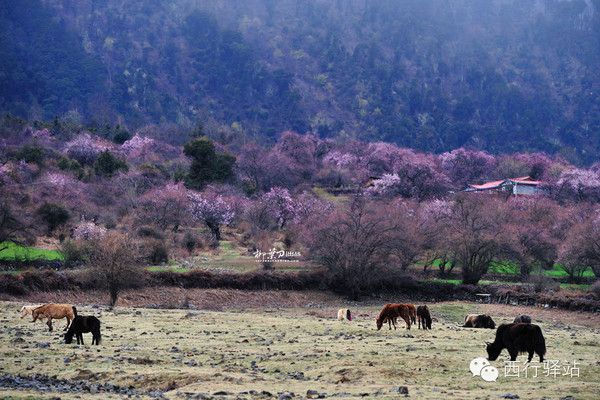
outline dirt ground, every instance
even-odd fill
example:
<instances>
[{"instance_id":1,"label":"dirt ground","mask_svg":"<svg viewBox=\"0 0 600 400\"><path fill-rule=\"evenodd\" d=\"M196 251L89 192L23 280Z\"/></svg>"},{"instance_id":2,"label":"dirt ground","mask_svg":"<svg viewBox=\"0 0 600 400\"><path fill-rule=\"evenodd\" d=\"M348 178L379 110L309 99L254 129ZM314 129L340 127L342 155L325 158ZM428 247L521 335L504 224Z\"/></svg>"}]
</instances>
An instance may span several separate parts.
<instances>
[{"instance_id":1,"label":"dirt ground","mask_svg":"<svg viewBox=\"0 0 600 400\"><path fill-rule=\"evenodd\" d=\"M364 298L359 301L349 301L331 292L319 291L278 291L272 290L252 291L214 289L186 289L166 287L162 288L145 288L141 290L131 290L121 293L116 307L184 308L211 310L234 310L260 308L308 308L317 309L367 307L377 311L385 304L391 302L399 302L414 303L411 299L397 295ZM528 314L539 320L542 319L564 324L577 324L594 328L600 328L600 314L584 312L573 312L557 309L496 304L472 303L478 307L479 312L512 320L517 314ZM108 294L100 291L91 291L87 292L42 292L23 297L3 296L1 300L20 302L24 304L61 303L104 306L108 304Z\"/></svg>"},{"instance_id":2,"label":"dirt ground","mask_svg":"<svg viewBox=\"0 0 600 400\"><path fill-rule=\"evenodd\" d=\"M404 397L445 400L449 398L468 399L518 398L525 399L600 399L600 353L600 315L518 306L460 302L428 303L435 319L432 331L406 330L402 322L397 330L376 329L375 320L382 306L389 302L413 302L401 296L370 297L358 302L350 302L332 293L301 291L254 291L157 288L122 293L114 310L107 307L107 294L103 292L69 292L39 293L23 298L0 298L0 398L93 399L110 398L225 399L271 399L348 398L395 399ZM536 377L508 376L506 372L506 351L492 364L500 373L498 380L492 383L470 373L470 361L477 357L486 357L484 341L492 341L496 330L461 328L465 314L489 313L496 323L511 322L516 314L527 313L542 327L547 343L547 359L580 366L580 376L550 376L541 374L547 368L535 358ZM102 322L102 342L100 346L90 346L91 334L84 334L86 345L64 344L63 319L52 333L43 325L18 318L21 304L53 302L76 304L81 315L96 315ZM353 322L337 322L337 308L353 310ZM527 357L520 355L519 359L522 368Z\"/></svg>"}]
</instances>

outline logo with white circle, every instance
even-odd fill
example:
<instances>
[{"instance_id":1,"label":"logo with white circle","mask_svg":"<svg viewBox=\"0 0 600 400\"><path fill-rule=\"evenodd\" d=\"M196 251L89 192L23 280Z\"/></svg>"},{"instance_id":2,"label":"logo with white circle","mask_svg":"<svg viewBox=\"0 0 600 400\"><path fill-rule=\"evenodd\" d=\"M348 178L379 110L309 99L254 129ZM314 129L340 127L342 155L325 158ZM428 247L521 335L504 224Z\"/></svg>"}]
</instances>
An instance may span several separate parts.
<instances>
[{"instance_id":1,"label":"logo with white circle","mask_svg":"<svg viewBox=\"0 0 600 400\"><path fill-rule=\"evenodd\" d=\"M480 376L484 381L489 382L496 381L499 374L498 369L490 365L489 361L484 358L480 357L472 360L470 364L470 370L474 376Z\"/></svg>"}]
</instances>

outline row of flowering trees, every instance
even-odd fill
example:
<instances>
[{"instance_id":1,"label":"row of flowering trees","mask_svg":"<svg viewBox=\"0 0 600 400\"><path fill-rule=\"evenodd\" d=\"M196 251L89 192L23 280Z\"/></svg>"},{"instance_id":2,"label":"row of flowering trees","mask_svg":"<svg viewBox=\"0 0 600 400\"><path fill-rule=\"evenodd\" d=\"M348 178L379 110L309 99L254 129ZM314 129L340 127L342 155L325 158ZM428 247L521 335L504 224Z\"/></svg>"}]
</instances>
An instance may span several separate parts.
<instances>
[{"instance_id":1,"label":"row of flowering trees","mask_svg":"<svg viewBox=\"0 0 600 400\"><path fill-rule=\"evenodd\" d=\"M0 216L2 241L35 237L46 224L46 234L70 233L73 238L83 240L114 230L150 236L164 243L165 232L179 232L179 228L206 227L209 242L222 240L224 226L250 248L270 246L282 240L330 271L331 282L344 282L340 287L351 288L351 297L363 292L390 268L401 271L420 261L426 269L437 268L442 273L459 270L465 283L477 283L494 264L516 269L525 277L540 268L549 268L559 261L576 280L590 266L599 274L600 252L596 205L600 200L600 168L577 169L559 158L540 154L522 154L498 157L476 150L463 148L439 155L418 153L386 143L335 142L286 131L272 148L248 144L232 152L203 138L197 139L185 150L138 134L121 144L110 142L84 132L61 144L50 132L29 130L22 135L30 147L0 153ZM539 181L547 194L530 198L513 198L457 194L467 183L528 175ZM71 167L75 162L83 169L93 169L99 158L108 152L128 166L108 174L75 174ZM31 151L41 139L52 152ZM206 171L207 179L188 179L193 171Z\"/></svg>"},{"instance_id":2,"label":"row of flowering trees","mask_svg":"<svg viewBox=\"0 0 600 400\"><path fill-rule=\"evenodd\" d=\"M227 149L204 138L190 141L184 148L170 145L147 136L135 135L121 144L106 140L84 131L63 144L47 129L35 130L28 127L17 135L23 147L1 155L3 164L21 160L37 165L39 174L53 163L43 162L59 155L65 156L55 164L65 173L93 166L103 154L105 163L94 169L102 175L108 160L112 164L110 174L120 168L125 173L131 165L132 176L149 167L158 168L164 175L162 185L168 176L184 179L199 190L213 179L223 182L243 184L246 191L268 192L272 187L281 187L294 191L315 185L331 189L363 188L370 183L371 194L389 197L399 196L420 201L446 197L451 192L461 191L468 184L500 179L528 176L541 182L541 187L553 198L561 202L600 201L600 165L584 169L571 166L562 158L538 153L494 156L478 150L461 148L438 155L415 152L389 143L323 140L312 134L302 135L286 131L272 148L249 143L239 148ZM177 168L189 173L177 177ZM18 146L7 143L8 148Z\"/></svg>"}]
</instances>

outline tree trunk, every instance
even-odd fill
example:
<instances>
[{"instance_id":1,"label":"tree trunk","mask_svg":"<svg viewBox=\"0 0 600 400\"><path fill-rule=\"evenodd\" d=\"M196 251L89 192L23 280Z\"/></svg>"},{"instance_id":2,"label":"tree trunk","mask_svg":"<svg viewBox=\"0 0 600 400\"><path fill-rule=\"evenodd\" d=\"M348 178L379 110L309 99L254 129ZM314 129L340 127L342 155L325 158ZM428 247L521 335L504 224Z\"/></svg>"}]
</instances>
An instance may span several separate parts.
<instances>
[{"instance_id":1,"label":"tree trunk","mask_svg":"<svg viewBox=\"0 0 600 400\"><path fill-rule=\"evenodd\" d=\"M220 227L218 224L210 223L207 222L207 225L211 231L213 236L212 238L213 240L218 242L221 240L221 236Z\"/></svg>"},{"instance_id":2,"label":"tree trunk","mask_svg":"<svg viewBox=\"0 0 600 400\"><path fill-rule=\"evenodd\" d=\"M112 285L109 289L110 295L110 302L109 304L111 308L115 305L118 298L119 291L117 287L113 286Z\"/></svg>"}]
</instances>

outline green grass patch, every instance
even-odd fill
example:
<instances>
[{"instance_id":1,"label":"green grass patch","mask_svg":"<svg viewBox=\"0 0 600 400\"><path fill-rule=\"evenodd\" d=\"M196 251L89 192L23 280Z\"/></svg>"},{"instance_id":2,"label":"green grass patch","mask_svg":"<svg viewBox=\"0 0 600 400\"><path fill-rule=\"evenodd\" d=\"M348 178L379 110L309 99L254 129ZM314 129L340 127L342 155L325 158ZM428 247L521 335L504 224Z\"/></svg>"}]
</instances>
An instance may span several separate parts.
<instances>
[{"instance_id":1,"label":"green grass patch","mask_svg":"<svg viewBox=\"0 0 600 400\"><path fill-rule=\"evenodd\" d=\"M219 246L221 249L222 250L227 251L231 251L232 250L232 246L230 241L221 241Z\"/></svg>"},{"instance_id":2,"label":"green grass patch","mask_svg":"<svg viewBox=\"0 0 600 400\"><path fill-rule=\"evenodd\" d=\"M560 265L556 264L555 264L552 270L546 271L545 272L546 276L557 277L568 277L568 274L562 269ZM591 278L595 277L595 276L591 268L588 267L584 273L583 273L582 277L587 278Z\"/></svg>"},{"instance_id":3,"label":"green grass patch","mask_svg":"<svg viewBox=\"0 0 600 400\"><path fill-rule=\"evenodd\" d=\"M190 272L191 270L192 269L184 268L162 267L148 267L147 270L151 272L165 271L169 271L173 272L182 273Z\"/></svg>"},{"instance_id":4,"label":"green grass patch","mask_svg":"<svg viewBox=\"0 0 600 400\"><path fill-rule=\"evenodd\" d=\"M461 284L461 280L455 279L456 280L450 279L429 279L424 281L424 282L443 283L460 284Z\"/></svg>"},{"instance_id":5,"label":"green grass patch","mask_svg":"<svg viewBox=\"0 0 600 400\"><path fill-rule=\"evenodd\" d=\"M462 283L462 281L457 279L429 279L424 281L424 282L445 283L457 284L457 285ZM517 284L520 282L499 281L490 281L482 280L477 283L481 285L500 284Z\"/></svg>"},{"instance_id":6,"label":"green grass patch","mask_svg":"<svg viewBox=\"0 0 600 400\"><path fill-rule=\"evenodd\" d=\"M562 283L558 285L563 289L571 291L587 291L591 290L592 285L584 284L574 284Z\"/></svg>"},{"instance_id":7,"label":"green grass patch","mask_svg":"<svg viewBox=\"0 0 600 400\"><path fill-rule=\"evenodd\" d=\"M520 272L518 264L510 261L496 261L498 262L493 262L489 269L489 272L497 273L502 274L506 274L519 275ZM560 264L554 264L553 269L551 270L543 271L546 276L560 278L568 277L568 275L562 268ZM591 278L595 277L595 276L591 268L587 268L582 277L585 278ZM431 265L434 268L439 266L439 260L434 260ZM415 265L423 265L423 263L418 263Z\"/></svg>"},{"instance_id":8,"label":"green grass patch","mask_svg":"<svg viewBox=\"0 0 600 400\"><path fill-rule=\"evenodd\" d=\"M490 272L494 272L504 274L518 274L520 273L519 269L518 264L513 262L507 261L503 261L501 262L492 262L492 264L489 269Z\"/></svg>"},{"instance_id":9,"label":"green grass patch","mask_svg":"<svg viewBox=\"0 0 600 400\"><path fill-rule=\"evenodd\" d=\"M39 249L28 247L20 246L8 241L8 248L0 252L0 259L9 260L30 260L34 259L57 260L64 260L64 257L60 253L56 251ZM0 246L3 247L7 242L3 242Z\"/></svg>"}]
</instances>

